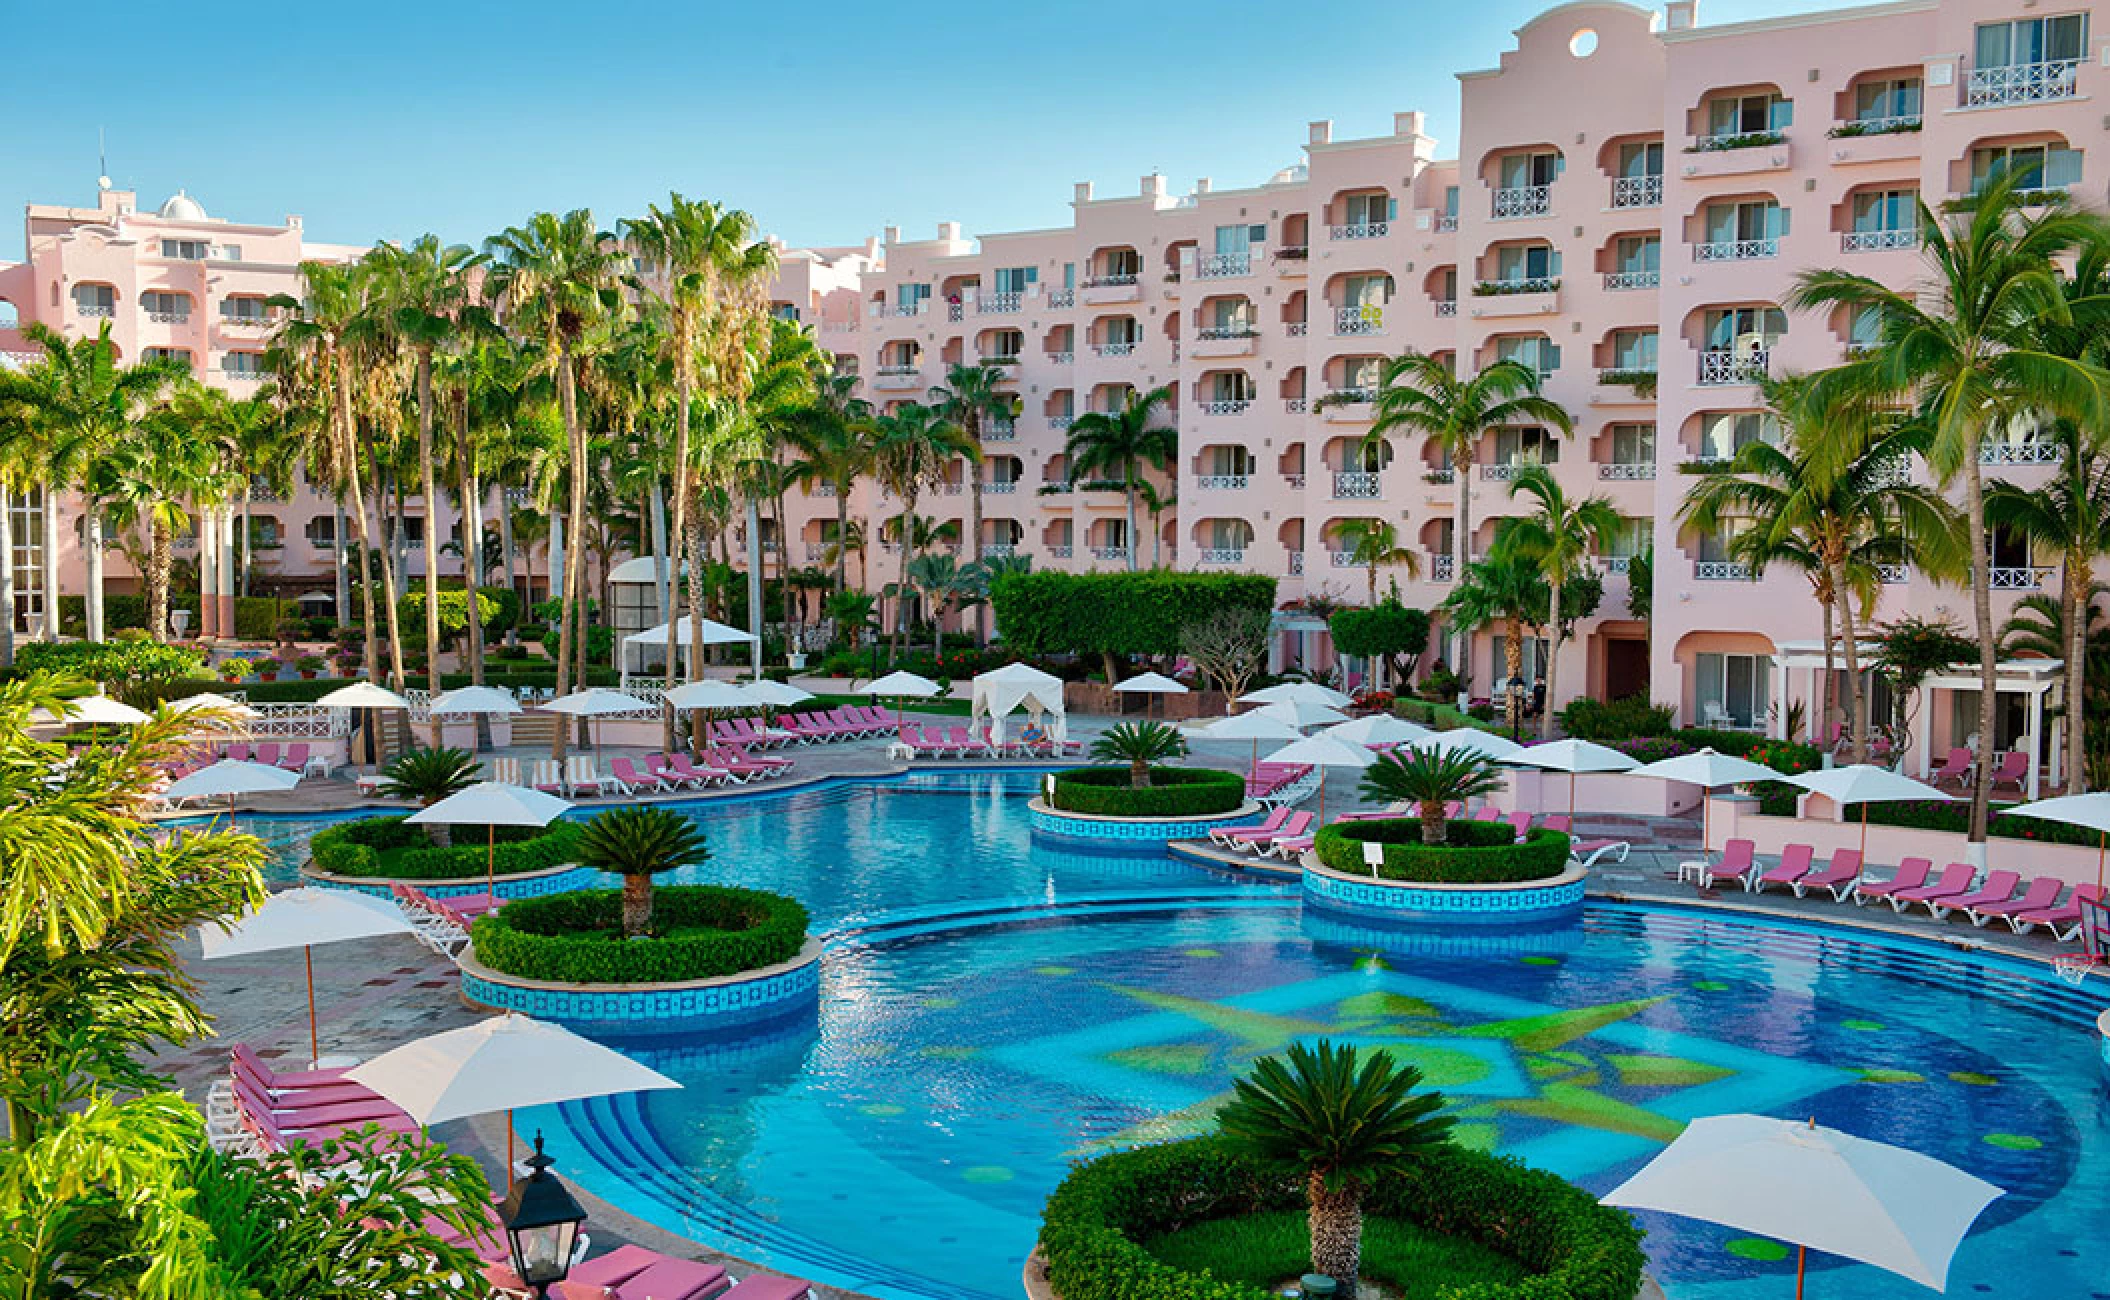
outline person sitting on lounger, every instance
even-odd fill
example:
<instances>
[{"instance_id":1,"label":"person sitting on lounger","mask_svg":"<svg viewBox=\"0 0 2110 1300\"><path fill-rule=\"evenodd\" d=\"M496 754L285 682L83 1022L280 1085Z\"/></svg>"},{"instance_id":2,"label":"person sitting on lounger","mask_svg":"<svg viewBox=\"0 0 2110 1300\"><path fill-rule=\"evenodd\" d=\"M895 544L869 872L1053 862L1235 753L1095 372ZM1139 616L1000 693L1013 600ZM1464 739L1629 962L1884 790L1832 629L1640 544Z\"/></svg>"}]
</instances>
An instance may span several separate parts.
<instances>
[{"instance_id":1,"label":"person sitting on lounger","mask_svg":"<svg viewBox=\"0 0 2110 1300\"><path fill-rule=\"evenodd\" d=\"M1020 742L1033 747L1044 744L1048 741L1048 731L1035 719L1026 721L1020 731Z\"/></svg>"}]
</instances>

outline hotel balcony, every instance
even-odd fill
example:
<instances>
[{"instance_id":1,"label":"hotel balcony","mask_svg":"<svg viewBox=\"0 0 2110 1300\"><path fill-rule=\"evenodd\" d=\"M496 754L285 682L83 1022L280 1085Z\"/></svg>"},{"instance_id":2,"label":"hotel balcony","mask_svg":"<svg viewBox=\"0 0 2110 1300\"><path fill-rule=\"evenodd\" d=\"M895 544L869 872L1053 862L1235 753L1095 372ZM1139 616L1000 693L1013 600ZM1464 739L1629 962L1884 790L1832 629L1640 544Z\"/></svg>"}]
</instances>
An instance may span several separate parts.
<instances>
[{"instance_id":1,"label":"hotel balcony","mask_svg":"<svg viewBox=\"0 0 2110 1300\"><path fill-rule=\"evenodd\" d=\"M1337 500L1378 500L1382 495L1381 474L1377 472L1361 471L1337 471L1333 474L1332 497Z\"/></svg>"},{"instance_id":2,"label":"hotel balcony","mask_svg":"<svg viewBox=\"0 0 2110 1300\"><path fill-rule=\"evenodd\" d=\"M1196 404L1198 415L1213 418L1231 417L1245 414L1254 404L1253 399L1221 399L1201 401Z\"/></svg>"},{"instance_id":3,"label":"hotel balcony","mask_svg":"<svg viewBox=\"0 0 2110 1300\"><path fill-rule=\"evenodd\" d=\"M1627 270L1607 272L1603 276L1603 288L1607 291L1653 290L1660 286L1661 272L1657 269L1644 270Z\"/></svg>"},{"instance_id":4,"label":"hotel balcony","mask_svg":"<svg viewBox=\"0 0 2110 1300\"><path fill-rule=\"evenodd\" d=\"M1142 293L1139 274L1134 273L1115 273L1085 278L1081 286L1082 301L1089 306L1105 305L1141 301Z\"/></svg>"},{"instance_id":5,"label":"hotel balcony","mask_svg":"<svg viewBox=\"0 0 2110 1300\"><path fill-rule=\"evenodd\" d=\"M2071 99L2077 96L2077 76L2080 60L2070 59L1969 69L1966 75L1963 97L1964 108L1986 108Z\"/></svg>"},{"instance_id":6,"label":"hotel balcony","mask_svg":"<svg viewBox=\"0 0 2110 1300\"><path fill-rule=\"evenodd\" d=\"M1252 273L1253 256L1250 251L1242 252L1203 254L1195 258L1194 277L1199 280L1214 280L1246 277Z\"/></svg>"},{"instance_id":7,"label":"hotel balcony","mask_svg":"<svg viewBox=\"0 0 2110 1300\"><path fill-rule=\"evenodd\" d=\"M1308 273L1309 245L1295 245L1275 248L1271 253L1270 261L1278 275L1288 278L1302 278Z\"/></svg>"},{"instance_id":8,"label":"hotel balcony","mask_svg":"<svg viewBox=\"0 0 2110 1300\"><path fill-rule=\"evenodd\" d=\"M1197 554L1197 565L1204 567L1243 567L1245 560L1245 548L1213 547L1202 547Z\"/></svg>"},{"instance_id":9,"label":"hotel balcony","mask_svg":"<svg viewBox=\"0 0 2110 1300\"><path fill-rule=\"evenodd\" d=\"M1195 481L1196 491L1243 491L1250 486L1250 474L1206 474L1197 476Z\"/></svg>"},{"instance_id":10,"label":"hotel balcony","mask_svg":"<svg viewBox=\"0 0 2110 1300\"><path fill-rule=\"evenodd\" d=\"M978 315L1009 315L1018 314L1022 308L1023 295L1017 292L1003 292L978 295L974 309Z\"/></svg>"},{"instance_id":11,"label":"hotel balcony","mask_svg":"<svg viewBox=\"0 0 2110 1300\"><path fill-rule=\"evenodd\" d=\"M1550 184L1499 188L1492 192L1492 216L1496 219L1512 219L1545 216L1551 213Z\"/></svg>"},{"instance_id":12,"label":"hotel balcony","mask_svg":"<svg viewBox=\"0 0 2110 1300\"><path fill-rule=\"evenodd\" d=\"M1335 241L1352 241L1385 238L1390 232L1390 221L1371 221L1328 226L1328 239Z\"/></svg>"},{"instance_id":13,"label":"hotel balcony","mask_svg":"<svg viewBox=\"0 0 2110 1300\"><path fill-rule=\"evenodd\" d=\"M1198 359L1250 356L1257 350L1259 330L1250 324L1226 325L1199 328L1189 350L1191 356Z\"/></svg>"},{"instance_id":14,"label":"hotel balcony","mask_svg":"<svg viewBox=\"0 0 2110 1300\"><path fill-rule=\"evenodd\" d=\"M1723 582L1736 581L1742 582L1752 580L1753 572L1749 565L1741 562L1698 560L1693 562L1693 578L1697 581Z\"/></svg>"},{"instance_id":15,"label":"hotel balcony","mask_svg":"<svg viewBox=\"0 0 2110 1300\"><path fill-rule=\"evenodd\" d=\"M1330 390L1323 418L1332 423L1366 423L1374 418L1375 389L1365 387L1339 387Z\"/></svg>"},{"instance_id":16,"label":"hotel balcony","mask_svg":"<svg viewBox=\"0 0 2110 1300\"><path fill-rule=\"evenodd\" d=\"M1891 250L1916 250L1919 246L1919 233L1917 229L1884 229L1846 232L1841 237L1841 251L1846 253Z\"/></svg>"},{"instance_id":17,"label":"hotel balcony","mask_svg":"<svg viewBox=\"0 0 2110 1300\"><path fill-rule=\"evenodd\" d=\"M1386 307L1381 304L1364 304L1353 306L1339 306L1334 309L1333 331L1334 337L1358 337L1379 335L1384 332Z\"/></svg>"},{"instance_id":18,"label":"hotel balcony","mask_svg":"<svg viewBox=\"0 0 2110 1300\"><path fill-rule=\"evenodd\" d=\"M1745 175L1788 170L1792 165L1792 150L1785 136L1777 131L1703 136L1696 138L1694 148L1682 156L1681 173L1688 178L1700 178Z\"/></svg>"},{"instance_id":19,"label":"hotel balcony","mask_svg":"<svg viewBox=\"0 0 2110 1300\"><path fill-rule=\"evenodd\" d=\"M1629 177L1616 177L1612 183L1610 206L1614 209L1652 208L1661 206L1664 180L1660 174Z\"/></svg>"},{"instance_id":20,"label":"hotel balcony","mask_svg":"<svg viewBox=\"0 0 2110 1300\"><path fill-rule=\"evenodd\" d=\"M875 388L893 390L913 389L920 386L920 365L891 365L876 367L873 382Z\"/></svg>"},{"instance_id":21,"label":"hotel balcony","mask_svg":"<svg viewBox=\"0 0 2110 1300\"><path fill-rule=\"evenodd\" d=\"M1776 258L1778 254L1778 238L1757 238L1697 243L1692 245L1693 260L1698 263L1726 262Z\"/></svg>"},{"instance_id":22,"label":"hotel balcony","mask_svg":"<svg viewBox=\"0 0 2110 1300\"><path fill-rule=\"evenodd\" d=\"M1507 318L1557 314L1560 308L1559 298L1560 280L1554 276L1480 281L1474 286L1471 314L1474 319Z\"/></svg>"},{"instance_id":23,"label":"hotel balcony","mask_svg":"<svg viewBox=\"0 0 2110 1300\"><path fill-rule=\"evenodd\" d=\"M1699 354L1696 382L1702 386L1725 386L1754 384L1767 377L1770 353L1765 349L1753 349L1740 354L1726 350L1706 350Z\"/></svg>"}]
</instances>

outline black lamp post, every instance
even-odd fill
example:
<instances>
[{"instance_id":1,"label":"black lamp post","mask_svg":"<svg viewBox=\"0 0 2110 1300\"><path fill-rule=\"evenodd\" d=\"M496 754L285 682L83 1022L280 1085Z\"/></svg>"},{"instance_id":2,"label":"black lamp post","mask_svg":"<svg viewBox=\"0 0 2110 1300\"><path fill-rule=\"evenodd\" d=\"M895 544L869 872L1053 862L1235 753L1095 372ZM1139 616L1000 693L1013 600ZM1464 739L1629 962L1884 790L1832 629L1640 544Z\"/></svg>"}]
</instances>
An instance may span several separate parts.
<instances>
[{"instance_id":1,"label":"black lamp post","mask_svg":"<svg viewBox=\"0 0 2110 1300\"><path fill-rule=\"evenodd\" d=\"M547 1300L550 1287L563 1280L569 1271L578 1229L587 1214L560 1181L547 1172L555 1162L543 1152L543 1136L538 1132L534 1140L534 1152L527 1162L532 1172L528 1178L515 1182L502 1205L501 1218L507 1236L515 1275L542 1300Z\"/></svg>"}]
</instances>

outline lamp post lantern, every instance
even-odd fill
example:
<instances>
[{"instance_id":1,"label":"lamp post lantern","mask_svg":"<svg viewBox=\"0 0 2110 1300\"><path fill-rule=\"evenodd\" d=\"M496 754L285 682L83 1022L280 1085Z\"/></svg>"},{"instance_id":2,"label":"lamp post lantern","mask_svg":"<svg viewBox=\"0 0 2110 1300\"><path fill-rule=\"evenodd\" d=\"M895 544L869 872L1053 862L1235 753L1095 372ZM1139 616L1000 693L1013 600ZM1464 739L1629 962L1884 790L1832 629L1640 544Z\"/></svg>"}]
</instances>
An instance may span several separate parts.
<instances>
[{"instance_id":1,"label":"lamp post lantern","mask_svg":"<svg viewBox=\"0 0 2110 1300\"><path fill-rule=\"evenodd\" d=\"M543 1135L536 1133L533 1154L526 1162L532 1171L528 1178L515 1182L502 1204L501 1219L508 1241L515 1274L542 1300L547 1300L551 1288L567 1276L579 1227L587 1214L561 1182L547 1171L555 1162L543 1152Z\"/></svg>"}]
</instances>

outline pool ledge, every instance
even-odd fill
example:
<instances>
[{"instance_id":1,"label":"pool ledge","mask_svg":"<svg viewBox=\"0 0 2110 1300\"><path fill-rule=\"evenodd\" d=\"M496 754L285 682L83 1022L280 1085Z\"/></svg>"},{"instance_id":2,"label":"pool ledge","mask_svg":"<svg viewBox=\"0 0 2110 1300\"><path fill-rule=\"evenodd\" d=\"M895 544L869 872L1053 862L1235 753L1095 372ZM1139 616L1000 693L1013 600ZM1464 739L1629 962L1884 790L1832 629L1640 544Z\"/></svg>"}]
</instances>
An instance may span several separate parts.
<instances>
[{"instance_id":1,"label":"pool ledge","mask_svg":"<svg viewBox=\"0 0 2110 1300\"><path fill-rule=\"evenodd\" d=\"M477 1009L520 1012L571 1025L589 1025L632 1035L742 1028L788 1016L817 1017L822 940L809 935L796 955L788 961L727 976L698 980L645 984L577 984L530 979L499 972L481 964L470 950L459 955L462 1001Z\"/></svg>"},{"instance_id":2,"label":"pool ledge","mask_svg":"<svg viewBox=\"0 0 2110 1300\"><path fill-rule=\"evenodd\" d=\"M425 878L338 875L321 871L309 863L298 868L301 881L327 888L347 890L386 899L392 897L395 885L414 888L437 900L486 893L488 879L481 873L469 877ZM607 884L606 872L573 864L564 864L539 870L497 875L488 887L501 899L512 900L546 896Z\"/></svg>"},{"instance_id":3,"label":"pool ledge","mask_svg":"<svg viewBox=\"0 0 2110 1300\"><path fill-rule=\"evenodd\" d=\"M1214 829L1252 821L1260 812L1260 806L1249 798L1236 809L1222 813L1179 816L1125 817L1080 813L1054 808L1037 796L1028 805L1029 822L1034 835L1081 840L1163 844L1206 836Z\"/></svg>"},{"instance_id":4,"label":"pool ledge","mask_svg":"<svg viewBox=\"0 0 2110 1300\"><path fill-rule=\"evenodd\" d=\"M1308 906L1373 919L1435 925L1538 925L1581 918L1587 871L1572 863L1558 875L1527 881L1482 883L1448 883L1397 880L1339 872L1319 863L1312 853L1303 855L1304 898Z\"/></svg>"}]
</instances>

